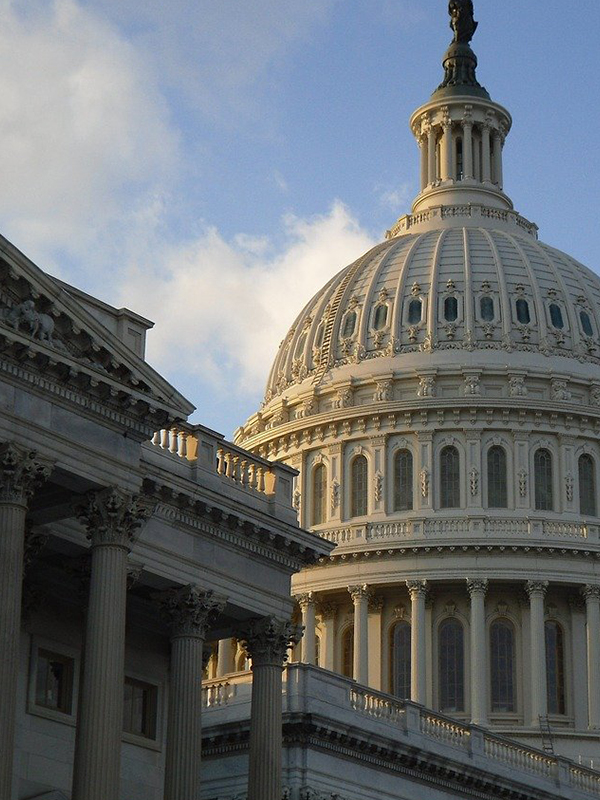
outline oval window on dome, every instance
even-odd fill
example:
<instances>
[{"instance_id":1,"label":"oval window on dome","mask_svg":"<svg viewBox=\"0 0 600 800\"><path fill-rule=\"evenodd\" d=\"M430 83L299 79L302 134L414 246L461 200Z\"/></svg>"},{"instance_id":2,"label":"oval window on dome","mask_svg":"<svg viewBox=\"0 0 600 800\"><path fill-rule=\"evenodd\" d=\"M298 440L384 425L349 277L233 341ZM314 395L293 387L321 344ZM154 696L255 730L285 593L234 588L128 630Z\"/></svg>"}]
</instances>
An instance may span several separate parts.
<instances>
[{"instance_id":1,"label":"oval window on dome","mask_svg":"<svg viewBox=\"0 0 600 800\"><path fill-rule=\"evenodd\" d=\"M561 308L556 304L552 303L549 308L552 326L559 330L564 329L564 321Z\"/></svg>"},{"instance_id":2,"label":"oval window on dome","mask_svg":"<svg viewBox=\"0 0 600 800\"><path fill-rule=\"evenodd\" d=\"M446 321L451 323L456 321L458 317L458 302L457 298L453 297L447 297L444 302L444 317Z\"/></svg>"},{"instance_id":3,"label":"oval window on dome","mask_svg":"<svg viewBox=\"0 0 600 800\"><path fill-rule=\"evenodd\" d=\"M487 322L492 322L495 317L494 300L490 297L480 297L480 313L482 321Z\"/></svg>"},{"instance_id":4,"label":"oval window on dome","mask_svg":"<svg viewBox=\"0 0 600 800\"><path fill-rule=\"evenodd\" d=\"M519 323L525 325L530 324L531 320L529 305L528 301L521 298L516 301L516 308L517 318Z\"/></svg>"},{"instance_id":5,"label":"oval window on dome","mask_svg":"<svg viewBox=\"0 0 600 800\"><path fill-rule=\"evenodd\" d=\"M586 336L592 337L594 334L593 328L589 314L585 311L580 311L580 318L583 331Z\"/></svg>"},{"instance_id":6,"label":"oval window on dome","mask_svg":"<svg viewBox=\"0 0 600 800\"><path fill-rule=\"evenodd\" d=\"M385 303L377 306L374 313L374 317L373 326L375 330L382 330L386 326L388 313L388 307Z\"/></svg>"},{"instance_id":7,"label":"oval window on dome","mask_svg":"<svg viewBox=\"0 0 600 800\"><path fill-rule=\"evenodd\" d=\"M420 323L422 319L422 301L418 299L414 299L409 303L408 312L408 320L409 324L414 325Z\"/></svg>"},{"instance_id":8,"label":"oval window on dome","mask_svg":"<svg viewBox=\"0 0 600 800\"><path fill-rule=\"evenodd\" d=\"M342 332L342 338L349 338L353 335L355 330L357 317L356 312L352 311L348 312L344 320Z\"/></svg>"}]
</instances>

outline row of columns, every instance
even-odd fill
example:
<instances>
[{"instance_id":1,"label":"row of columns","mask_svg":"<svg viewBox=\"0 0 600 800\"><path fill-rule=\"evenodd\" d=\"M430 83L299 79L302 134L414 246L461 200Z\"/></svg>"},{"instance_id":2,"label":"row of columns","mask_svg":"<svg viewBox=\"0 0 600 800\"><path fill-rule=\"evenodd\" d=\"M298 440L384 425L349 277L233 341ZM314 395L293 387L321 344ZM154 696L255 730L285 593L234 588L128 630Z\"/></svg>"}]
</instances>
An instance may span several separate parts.
<instances>
[{"instance_id":1,"label":"row of columns","mask_svg":"<svg viewBox=\"0 0 600 800\"><path fill-rule=\"evenodd\" d=\"M472 722L481 725L489 725L488 669L487 656L488 648L485 603L488 587L488 579L466 580L470 601L470 705ZM525 589L529 599L530 702L531 714L530 725L538 727L539 717L548 715L546 663L545 618L544 603L549 581L531 580L526 582ZM408 580L406 584L411 602L411 701L422 704L427 703L427 643L426 602L429 589L427 580ZM600 729L600 585L586 585L582 590L586 608L588 719L589 729ZM369 685L369 648L368 625L369 605L373 595L370 587L365 584L347 587L354 603L354 634L353 677L359 683ZM315 664L316 610L317 596L312 592L298 596L305 631L300 660ZM326 639L320 663L328 669L334 669L332 624L334 609L326 605L320 607L325 624L322 629Z\"/></svg>"},{"instance_id":2,"label":"row of columns","mask_svg":"<svg viewBox=\"0 0 600 800\"><path fill-rule=\"evenodd\" d=\"M465 119L461 126L463 169L462 180L471 181L480 178L482 183L494 183L499 189L503 189L503 175L502 154L503 140L502 133L487 123L480 125L481 139L481 163L475 158L473 122ZM440 165L437 159L439 127L430 125L426 134L420 139L421 157L421 187L422 191L439 180L448 181L456 179L455 168L455 151L457 139L456 124L448 118L442 123L440 145Z\"/></svg>"},{"instance_id":3,"label":"row of columns","mask_svg":"<svg viewBox=\"0 0 600 800\"><path fill-rule=\"evenodd\" d=\"M91 564L83 654L83 670L76 732L72 800L118 800L120 793L120 773L125 665L125 639L128 554L140 528L152 511L143 499L113 487L88 494L76 512L91 542ZM211 623L227 602L225 598L191 584L155 595L171 627L171 660L164 796L165 800L190 800L199 796L200 784L202 681L204 642ZM51 472L53 464L14 444L0 446L0 653L0 799L12 797L14 743L26 516L29 499ZM289 647L300 641L301 629L287 621L268 617L250 622L239 636L252 662L253 679L250 742L248 800L281 800L281 710L282 674Z\"/></svg>"}]
</instances>

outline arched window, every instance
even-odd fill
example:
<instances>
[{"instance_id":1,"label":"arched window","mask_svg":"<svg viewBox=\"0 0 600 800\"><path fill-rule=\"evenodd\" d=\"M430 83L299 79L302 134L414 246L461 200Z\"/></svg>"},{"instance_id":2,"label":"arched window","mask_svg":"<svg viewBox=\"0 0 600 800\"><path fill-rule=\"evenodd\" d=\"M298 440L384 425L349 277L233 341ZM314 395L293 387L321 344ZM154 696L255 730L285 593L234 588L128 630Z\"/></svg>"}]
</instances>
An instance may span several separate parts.
<instances>
[{"instance_id":1,"label":"arched window","mask_svg":"<svg viewBox=\"0 0 600 800\"><path fill-rule=\"evenodd\" d=\"M582 310L580 313L580 318L583 331L586 336L591 337L594 335L594 331L589 314L585 311Z\"/></svg>"},{"instance_id":2,"label":"arched window","mask_svg":"<svg viewBox=\"0 0 600 800\"><path fill-rule=\"evenodd\" d=\"M411 625L403 620L394 625L390 638L390 661L391 693L395 696L402 699L410 698L411 694Z\"/></svg>"},{"instance_id":3,"label":"arched window","mask_svg":"<svg viewBox=\"0 0 600 800\"><path fill-rule=\"evenodd\" d=\"M564 669L564 640L562 627L555 621L550 620L545 622L545 635L547 682L547 690L548 712L552 714L565 714L565 692Z\"/></svg>"},{"instance_id":4,"label":"arched window","mask_svg":"<svg viewBox=\"0 0 600 800\"><path fill-rule=\"evenodd\" d=\"M357 316L356 312L351 311L346 314L344 319L342 331L342 338L346 339L351 337L354 333L355 328L356 324Z\"/></svg>"},{"instance_id":5,"label":"arched window","mask_svg":"<svg viewBox=\"0 0 600 800\"><path fill-rule=\"evenodd\" d=\"M353 628L349 628L342 634L341 671L342 675L351 678L353 677L354 640L354 632Z\"/></svg>"},{"instance_id":6,"label":"arched window","mask_svg":"<svg viewBox=\"0 0 600 800\"><path fill-rule=\"evenodd\" d=\"M447 297L444 301L444 317L446 321L451 323L456 321L458 317L458 302L457 298L453 297Z\"/></svg>"},{"instance_id":7,"label":"arched window","mask_svg":"<svg viewBox=\"0 0 600 800\"><path fill-rule=\"evenodd\" d=\"M462 181L464 176L463 142L462 138L458 137L456 144L456 180Z\"/></svg>"},{"instance_id":8,"label":"arched window","mask_svg":"<svg viewBox=\"0 0 600 800\"><path fill-rule=\"evenodd\" d=\"M404 449L396 452L394 459L394 511L405 511L413 509L413 457L409 450Z\"/></svg>"},{"instance_id":9,"label":"arched window","mask_svg":"<svg viewBox=\"0 0 600 800\"><path fill-rule=\"evenodd\" d=\"M556 304L551 304L549 308L550 312L551 323L555 328L560 330L564 329L564 322L561 308Z\"/></svg>"},{"instance_id":10,"label":"arched window","mask_svg":"<svg viewBox=\"0 0 600 800\"><path fill-rule=\"evenodd\" d=\"M382 330L386 326L388 313L388 306L385 304L380 304L375 308L373 324L373 328L376 330Z\"/></svg>"},{"instance_id":11,"label":"arched window","mask_svg":"<svg viewBox=\"0 0 600 800\"><path fill-rule=\"evenodd\" d=\"M480 311L481 319L486 322L492 322L495 317L494 302L492 298L487 296L480 298Z\"/></svg>"},{"instance_id":12,"label":"arched window","mask_svg":"<svg viewBox=\"0 0 600 800\"><path fill-rule=\"evenodd\" d=\"M521 298L516 301L516 307L517 319L519 323L525 325L529 324L531 320L528 302Z\"/></svg>"},{"instance_id":13,"label":"arched window","mask_svg":"<svg viewBox=\"0 0 600 800\"><path fill-rule=\"evenodd\" d=\"M580 513L584 515L597 516L596 493L595 464L593 459L589 454L584 454L579 459L578 465L579 481L579 489Z\"/></svg>"},{"instance_id":14,"label":"arched window","mask_svg":"<svg viewBox=\"0 0 600 800\"><path fill-rule=\"evenodd\" d=\"M422 301L418 299L414 299L409 303L408 312L408 320L409 324L414 325L420 323L422 319Z\"/></svg>"},{"instance_id":15,"label":"arched window","mask_svg":"<svg viewBox=\"0 0 600 800\"><path fill-rule=\"evenodd\" d=\"M441 624L439 628L438 644L439 654L439 686L440 712L459 712L464 711L464 634L462 625L456 619L446 619Z\"/></svg>"},{"instance_id":16,"label":"arched window","mask_svg":"<svg viewBox=\"0 0 600 800\"><path fill-rule=\"evenodd\" d=\"M326 497L327 479L326 468L324 464L319 464L313 469L312 482L312 525L316 525L323 524L326 520Z\"/></svg>"},{"instance_id":17,"label":"arched window","mask_svg":"<svg viewBox=\"0 0 600 800\"><path fill-rule=\"evenodd\" d=\"M553 480L552 455L547 449L540 449L535 452L534 463L535 501L535 510L553 510Z\"/></svg>"},{"instance_id":18,"label":"arched window","mask_svg":"<svg viewBox=\"0 0 600 800\"><path fill-rule=\"evenodd\" d=\"M351 516L356 517L363 516L368 513L368 463L366 457L362 455L358 455L353 460L351 466Z\"/></svg>"},{"instance_id":19,"label":"arched window","mask_svg":"<svg viewBox=\"0 0 600 800\"><path fill-rule=\"evenodd\" d=\"M440 453L440 504L441 508L460 508L460 467L459 454L457 448L452 446L445 446Z\"/></svg>"},{"instance_id":20,"label":"arched window","mask_svg":"<svg viewBox=\"0 0 600 800\"><path fill-rule=\"evenodd\" d=\"M502 446L493 446L488 450L487 461L487 474L488 508L508 508L507 485L507 461L506 452Z\"/></svg>"},{"instance_id":21,"label":"arched window","mask_svg":"<svg viewBox=\"0 0 600 800\"><path fill-rule=\"evenodd\" d=\"M491 685L491 712L515 712L515 645L514 628L508 620L501 619L493 622L490 628L490 663Z\"/></svg>"}]
</instances>

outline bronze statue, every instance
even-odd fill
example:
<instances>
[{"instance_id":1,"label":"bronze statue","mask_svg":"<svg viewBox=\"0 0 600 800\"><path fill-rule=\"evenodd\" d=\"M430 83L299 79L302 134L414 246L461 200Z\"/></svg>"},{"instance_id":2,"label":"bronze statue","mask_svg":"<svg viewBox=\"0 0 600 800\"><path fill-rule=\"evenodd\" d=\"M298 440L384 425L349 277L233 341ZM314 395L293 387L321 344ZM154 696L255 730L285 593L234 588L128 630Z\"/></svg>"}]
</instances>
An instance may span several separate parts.
<instances>
[{"instance_id":1,"label":"bronze statue","mask_svg":"<svg viewBox=\"0 0 600 800\"><path fill-rule=\"evenodd\" d=\"M450 25L455 35L454 42L468 44L471 40L477 28L478 24L474 19L474 9L472 0L450 0L449 5L449 13L451 18Z\"/></svg>"}]
</instances>

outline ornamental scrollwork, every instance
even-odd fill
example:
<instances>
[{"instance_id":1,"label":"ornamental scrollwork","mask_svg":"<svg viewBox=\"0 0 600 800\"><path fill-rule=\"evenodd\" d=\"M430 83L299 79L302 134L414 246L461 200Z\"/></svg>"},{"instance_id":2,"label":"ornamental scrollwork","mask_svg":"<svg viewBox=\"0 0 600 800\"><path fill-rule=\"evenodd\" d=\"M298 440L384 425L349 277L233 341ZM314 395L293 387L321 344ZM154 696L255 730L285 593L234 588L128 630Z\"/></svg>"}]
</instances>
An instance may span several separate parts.
<instances>
[{"instance_id":1,"label":"ornamental scrollwork","mask_svg":"<svg viewBox=\"0 0 600 800\"><path fill-rule=\"evenodd\" d=\"M393 380L386 380L384 381L377 382L377 386L374 397L374 402L388 402L393 400Z\"/></svg>"},{"instance_id":2,"label":"ornamental scrollwork","mask_svg":"<svg viewBox=\"0 0 600 800\"><path fill-rule=\"evenodd\" d=\"M482 594L485 595L487 591L489 583L488 579L472 579L466 578L467 585L467 589L471 597L478 594Z\"/></svg>"},{"instance_id":3,"label":"ornamental scrollwork","mask_svg":"<svg viewBox=\"0 0 600 800\"><path fill-rule=\"evenodd\" d=\"M471 496L476 497L479 491L479 472L474 466L470 471L469 475L470 481L470 486Z\"/></svg>"},{"instance_id":4,"label":"ornamental scrollwork","mask_svg":"<svg viewBox=\"0 0 600 800\"><path fill-rule=\"evenodd\" d=\"M552 400L557 401L568 401L572 399L572 393L568 389L568 382L565 380L552 380L552 387L551 391L552 395Z\"/></svg>"},{"instance_id":5,"label":"ornamental scrollwork","mask_svg":"<svg viewBox=\"0 0 600 800\"><path fill-rule=\"evenodd\" d=\"M87 528L87 536L93 547L103 545L115 545L128 548L132 545L139 529L152 513L155 505L152 501L129 493L117 487L109 487L102 490L88 493L75 511L78 518Z\"/></svg>"},{"instance_id":6,"label":"ornamental scrollwork","mask_svg":"<svg viewBox=\"0 0 600 800\"><path fill-rule=\"evenodd\" d=\"M520 376L516 376L509 379L509 393L511 397L526 397L528 393L525 383L525 378Z\"/></svg>"},{"instance_id":7,"label":"ornamental scrollwork","mask_svg":"<svg viewBox=\"0 0 600 800\"><path fill-rule=\"evenodd\" d=\"M333 514L339 506L340 498L340 484L338 480L334 479L331 485L331 508Z\"/></svg>"},{"instance_id":8,"label":"ornamental scrollwork","mask_svg":"<svg viewBox=\"0 0 600 800\"><path fill-rule=\"evenodd\" d=\"M8 442L0 445L0 502L14 502L25 506L37 488L49 478L54 464L47 459L39 457L36 451L26 449L12 442Z\"/></svg>"},{"instance_id":9,"label":"ornamental scrollwork","mask_svg":"<svg viewBox=\"0 0 600 800\"><path fill-rule=\"evenodd\" d=\"M528 486L528 474L526 470L523 469L519 471L518 475L519 491L520 497L524 498L527 496Z\"/></svg>"},{"instance_id":10,"label":"ornamental scrollwork","mask_svg":"<svg viewBox=\"0 0 600 800\"><path fill-rule=\"evenodd\" d=\"M464 391L465 396L480 396L482 392L481 391L480 376L465 376L465 380Z\"/></svg>"},{"instance_id":11,"label":"ornamental scrollwork","mask_svg":"<svg viewBox=\"0 0 600 800\"><path fill-rule=\"evenodd\" d=\"M428 585L426 580L407 580L406 583L407 588L411 597L411 599L415 597L419 597L426 598L428 593Z\"/></svg>"},{"instance_id":12,"label":"ornamental scrollwork","mask_svg":"<svg viewBox=\"0 0 600 800\"><path fill-rule=\"evenodd\" d=\"M566 497L569 503L573 501L574 493L574 479L572 474L568 473L565 479L565 483Z\"/></svg>"},{"instance_id":13,"label":"ornamental scrollwork","mask_svg":"<svg viewBox=\"0 0 600 800\"><path fill-rule=\"evenodd\" d=\"M529 597L539 596L543 597L546 595L549 584L549 581L539 580L530 580L526 582L525 589Z\"/></svg>"},{"instance_id":14,"label":"ornamental scrollwork","mask_svg":"<svg viewBox=\"0 0 600 800\"><path fill-rule=\"evenodd\" d=\"M288 649L299 643L302 637L303 627L286 620L281 620L274 617L266 617L251 621L245 631L241 632L238 637L242 645L251 659L254 667L271 665L282 667L288 659Z\"/></svg>"},{"instance_id":15,"label":"ornamental scrollwork","mask_svg":"<svg viewBox=\"0 0 600 800\"><path fill-rule=\"evenodd\" d=\"M431 376L423 376L419 378L419 388L417 392L417 396L422 398L431 397L435 397L437 393L436 386L436 381L435 377Z\"/></svg>"},{"instance_id":16,"label":"ornamental scrollwork","mask_svg":"<svg viewBox=\"0 0 600 800\"><path fill-rule=\"evenodd\" d=\"M378 504L381 500L383 495L383 476L381 472L377 471L374 477L374 492L375 500Z\"/></svg>"},{"instance_id":17,"label":"ornamental scrollwork","mask_svg":"<svg viewBox=\"0 0 600 800\"><path fill-rule=\"evenodd\" d=\"M206 591L193 584L172 589L158 594L156 598L162 606L163 612L170 622L172 629L172 636L177 637L184 636L204 639L212 622L224 608L226 604L226 598L211 591Z\"/></svg>"},{"instance_id":18,"label":"ornamental scrollwork","mask_svg":"<svg viewBox=\"0 0 600 800\"><path fill-rule=\"evenodd\" d=\"M421 493L422 497L426 499L428 497L429 493L430 478L429 471L425 468L423 468L420 473L420 477Z\"/></svg>"}]
</instances>

